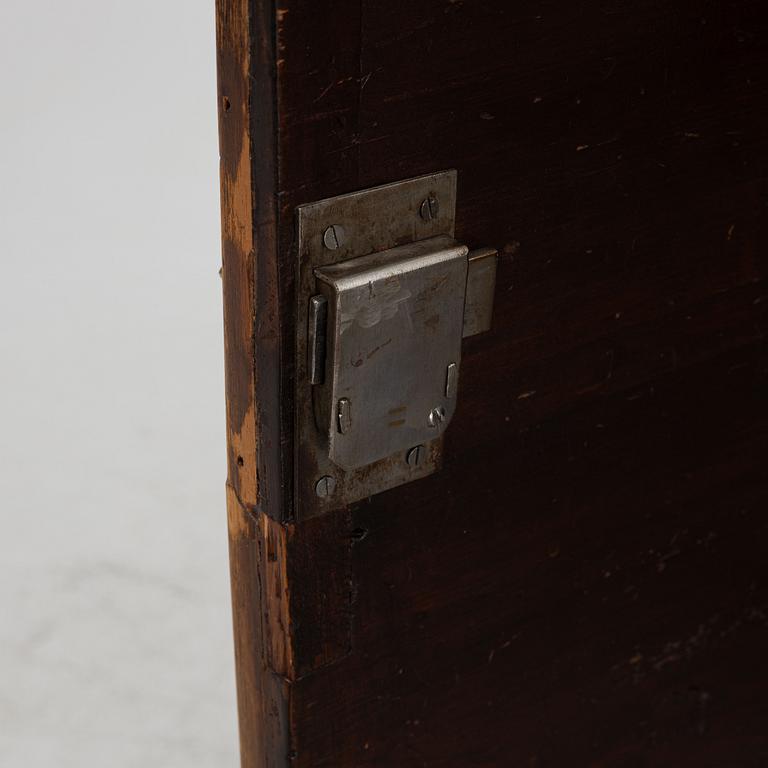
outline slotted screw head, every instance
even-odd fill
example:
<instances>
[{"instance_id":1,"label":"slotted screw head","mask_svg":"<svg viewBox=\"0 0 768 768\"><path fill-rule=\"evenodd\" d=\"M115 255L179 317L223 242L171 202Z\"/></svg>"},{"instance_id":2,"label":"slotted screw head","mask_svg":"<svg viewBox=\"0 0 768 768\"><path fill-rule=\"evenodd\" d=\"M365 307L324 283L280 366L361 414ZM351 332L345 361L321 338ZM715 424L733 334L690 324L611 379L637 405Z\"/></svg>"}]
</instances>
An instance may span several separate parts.
<instances>
[{"instance_id":1,"label":"slotted screw head","mask_svg":"<svg viewBox=\"0 0 768 768\"><path fill-rule=\"evenodd\" d=\"M330 476L322 476L317 482L315 488L316 493L319 498L327 498L334 493L336 486L336 482L334 478Z\"/></svg>"},{"instance_id":2,"label":"slotted screw head","mask_svg":"<svg viewBox=\"0 0 768 768\"><path fill-rule=\"evenodd\" d=\"M418 445L409 450L406 456L406 462L410 467L414 468L421 464L424 458L425 453L425 449L423 445Z\"/></svg>"},{"instance_id":3,"label":"slotted screw head","mask_svg":"<svg viewBox=\"0 0 768 768\"><path fill-rule=\"evenodd\" d=\"M344 244L345 238L344 228L339 225L330 225L325 231L323 235L323 240L325 247L331 250L335 250L339 248Z\"/></svg>"},{"instance_id":4,"label":"slotted screw head","mask_svg":"<svg viewBox=\"0 0 768 768\"><path fill-rule=\"evenodd\" d=\"M427 222L437 218L439 211L439 202L437 198L433 196L430 196L421 203L420 210L420 215L423 220Z\"/></svg>"}]
</instances>

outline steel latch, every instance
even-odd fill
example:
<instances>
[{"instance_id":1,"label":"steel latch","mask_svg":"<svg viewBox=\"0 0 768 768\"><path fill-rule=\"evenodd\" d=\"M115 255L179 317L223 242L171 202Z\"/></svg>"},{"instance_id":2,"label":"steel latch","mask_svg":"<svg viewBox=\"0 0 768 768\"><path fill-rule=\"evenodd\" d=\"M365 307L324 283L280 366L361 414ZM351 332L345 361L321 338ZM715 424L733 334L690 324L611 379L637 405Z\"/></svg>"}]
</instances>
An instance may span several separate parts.
<instances>
[{"instance_id":1,"label":"steel latch","mask_svg":"<svg viewBox=\"0 0 768 768\"><path fill-rule=\"evenodd\" d=\"M454 239L456 172L448 171L325 200L298 208L299 298L297 340L297 462L298 514L309 516L341 506L434 472L440 465L443 435L457 407L463 338L490 329L496 270L496 251L488 248L472 251Z\"/></svg>"}]
</instances>

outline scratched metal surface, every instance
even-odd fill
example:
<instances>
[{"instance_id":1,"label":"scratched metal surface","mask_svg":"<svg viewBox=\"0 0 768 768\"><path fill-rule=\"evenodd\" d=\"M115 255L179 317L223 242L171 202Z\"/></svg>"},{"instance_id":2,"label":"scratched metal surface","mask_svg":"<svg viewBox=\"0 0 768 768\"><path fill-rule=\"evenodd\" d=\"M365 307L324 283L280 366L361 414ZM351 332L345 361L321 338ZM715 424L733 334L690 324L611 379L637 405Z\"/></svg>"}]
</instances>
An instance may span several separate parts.
<instances>
[{"instance_id":1,"label":"scratched metal surface","mask_svg":"<svg viewBox=\"0 0 768 768\"><path fill-rule=\"evenodd\" d=\"M296 211L299 288L297 302L296 378L296 464L295 517L304 519L336 509L386 489L427 476L441 465L442 430L423 440L424 454L418 466L411 466L405 461L407 447L362 466L342 466L351 459L333 462L329 454L328 433L325 425L318 429L313 402L313 389L309 384L307 340L307 312L309 299L321 289L314 270L396 247L404 243L422 242L441 235L450 240L453 234L456 199L456 174L452 170L423 176L407 182L382 186L368 193L362 191L299 206ZM330 423L330 395L316 386L315 401L322 421ZM340 226L345 234L340 248L328 249L322 237L330 225ZM441 202L435 218L426 221L420 214L421 203L431 195ZM319 478L334 477L334 491L325 498L318 498L315 487ZM456 337L460 346L461 328L461 319ZM329 303L334 304L333 295L328 294Z\"/></svg>"}]
</instances>

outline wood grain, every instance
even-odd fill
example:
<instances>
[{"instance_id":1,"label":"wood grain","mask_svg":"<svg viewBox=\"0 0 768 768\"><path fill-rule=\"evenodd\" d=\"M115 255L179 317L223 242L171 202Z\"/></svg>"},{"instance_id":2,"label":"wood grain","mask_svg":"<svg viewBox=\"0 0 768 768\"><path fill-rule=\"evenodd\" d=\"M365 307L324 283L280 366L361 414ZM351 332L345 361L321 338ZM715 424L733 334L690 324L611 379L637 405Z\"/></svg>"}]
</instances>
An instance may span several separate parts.
<instances>
[{"instance_id":1,"label":"wood grain","mask_svg":"<svg viewBox=\"0 0 768 768\"><path fill-rule=\"evenodd\" d=\"M243 502L278 518L281 514L280 484L279 389L278 375L279 363L278 287L276 281L276 184L274 74L274 49L271 41L272 13L270 3L252 0L219 0L217 7L218 76L222 206L224 318L226 363L228 453L229 480Z\"/></svg>"},{"instance_id":2,"label":"wood grain","mask_svg":"<svg viewBox=\"0 0 768 768\"><path fill-rule=\"evenodd\" d=\"M355 767L586 766L605 768L764 766L768 759L761 690L766 686L768 450L768 8L754 0L480 2L348 0L278 0L276 8L251 0L246 44L218 41L239 51L220 79L250 90L237 131L222 116L222 188L234 177L239 194L224 193L225 289L231 484L255 528L242 541L272 541L267 550L249 545L233 565L241 690L245 690L243 765ZM450 167L459 170L457 237L471 247L490 245L501 251L492 331L464 342L458 410L448 432L444 471L323 518L305 521L293 489L294 209L304 202ZM279 679L279 718L265 721L265 680ZM249 194L245 184L230 130L249 148ZM220 3L219 20L234 22L235 0ZM251 590L255 574L266 574L267 594ZM257 655L270 675L256 681ZM257 614L272 635L257 632ZM281 724L265 743L270 722Z\"/></svg>"},{"instance_id":3,"label":"wood grain","mask_svg":"<svg viewBox=\"0 0 768 768\"><path fill-rule=\"evenodd\" d=\"M281 572L285 558L277 558L277 551L282 541L282 529L263 514L256 516L242 506L234 490L228 486L228 512L231 574L240 741L243 768L285 766L289 749L288 726L289 683L283 674L292 663L286 616L287 583Z\"/></svg>"},{"instance_id":4,"label":"wood grain","mask_svg":"<svg viewBox=\"0 0 768 768\"><path fill-rule=\"evenodd\" d=\"M273 24L271 4L247 0L217 0L217 35L222 226L222 267L226 369L228 473L227 497L240 741L243 768L270 768L286 765L289 753L289 687L286 676L293 666L287 603L285 530L271 520L281 514L281 478L278 381L279 331L277 320L278 288L274 277L276 266L276 178Z\"/></svg>"}]
</instances>

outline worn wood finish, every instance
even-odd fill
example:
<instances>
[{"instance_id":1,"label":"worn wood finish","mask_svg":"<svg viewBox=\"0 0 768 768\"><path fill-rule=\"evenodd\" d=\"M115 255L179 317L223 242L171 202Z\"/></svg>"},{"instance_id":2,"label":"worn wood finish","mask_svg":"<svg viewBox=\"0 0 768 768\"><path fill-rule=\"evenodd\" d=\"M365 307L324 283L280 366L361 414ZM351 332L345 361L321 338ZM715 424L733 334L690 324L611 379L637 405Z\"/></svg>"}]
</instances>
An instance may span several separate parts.
<instances>
[{"instance_id":1,"label":"worn wood finish","mask_svg":"<svg viewBox=\"0 0 768 768\"><path fill-rule=\"evenodd\" d=\"M280 0L275 9L254 0L220 0L220 83L232 106L222 117L225 312L231 483L235 506L233 570L244 765L350 766L764 766L768 758L761 693L768 680L766 574L768 458L768 9L754 0L533 2ZM300 203L449 167L459 169L457 237L471 246L490 245L501 249L493 330L465 342L459 406L447 436L445 471L323 518L301 520L301 500L293 498L294 209Z\"/></svg>"},{"instance_id":2,"label":"worn wood finish","mask_svg":"<svg viewBox=\"0 0 768 768\"><path fill-rule=\"evenodd\" d=\"M274 49L271 36L272 8L266 0L217 0L217 28L222 216L224 311L226 358L228 461L230 483L242 502L279 515L280 502L279 361L278 288L276 274L276 204L277 188L274 75Z\"/></svg>"},{"instance_id":3,"label":"worn wood finish","mask_svg":"<svg viewBox=\"0 0 768 768\"><path fill-rule=\"evenodd\" d=\"M289 751L288 705L290 692L284 675L293 662L288 630L285 567L285 529L272 523L269 513L280 515L279 365L276 264L276 171L273 25L271 4L247 0L217 0L217 35L222 218L222 266L226 368L228 471L227 497L240 737L243 768L276 768L287 763Z\"/></svg>"}]
</instances>

